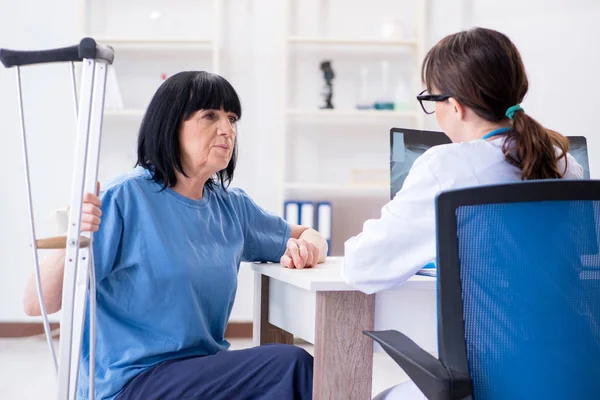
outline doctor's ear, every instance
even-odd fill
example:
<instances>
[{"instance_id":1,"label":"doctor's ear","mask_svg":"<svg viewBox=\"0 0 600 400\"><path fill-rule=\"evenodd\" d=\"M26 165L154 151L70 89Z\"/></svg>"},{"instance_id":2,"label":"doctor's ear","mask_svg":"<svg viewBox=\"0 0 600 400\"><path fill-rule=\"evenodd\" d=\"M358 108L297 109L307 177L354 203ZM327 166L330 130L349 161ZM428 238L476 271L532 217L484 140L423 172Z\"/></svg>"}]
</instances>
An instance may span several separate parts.
<instances>
[{"instance_id":1,"label":"doctor's ear","mask_svg":"<svg viewBox=\"0 0 600 400\"><path fill-rule=\"evenodd\" d=\"M459 101L452 97L451 97L447 100L451 103L452 109L457 119L458 120L462 120L465 116L466 107Z\"/></svg>"}]
</instances>

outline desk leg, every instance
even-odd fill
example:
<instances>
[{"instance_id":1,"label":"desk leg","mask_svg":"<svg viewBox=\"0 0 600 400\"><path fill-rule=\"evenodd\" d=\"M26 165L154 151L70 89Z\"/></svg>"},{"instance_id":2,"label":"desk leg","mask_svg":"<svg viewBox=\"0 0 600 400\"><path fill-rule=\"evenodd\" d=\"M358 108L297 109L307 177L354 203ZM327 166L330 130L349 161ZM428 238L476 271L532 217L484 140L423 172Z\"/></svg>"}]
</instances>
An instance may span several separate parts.
<instances>
[{"instance_id":1,"label":"desk leg","mask_svg":"<svg viewBox=\"0 0 600 400\"><path fill-rule=\"evenodd\" d=\"M268 322L269 310L269 277L260 274L260 322L260 332L254 332L260 339L259 344L261 345L271 343L293 344L294 339L292 334L284 330L273 325ZM259 276L256 277L258 280Z\"/></svg>"},{"instance_id":2,"label":"desk leg","mask_svg":"<svg viewBox=\"0 0 600 400\"><path fill-rule=\"evenodd\" d=\"M352 399L363 400L372 399L373 343L371 339L362 334L362 330L372 330L374 326L374 318L375 296L356 291L344 291L342 292L317 292L317 297L315 329L315 355L313 396L314 400L343 400Z\"/></svg>"}]
</instances>

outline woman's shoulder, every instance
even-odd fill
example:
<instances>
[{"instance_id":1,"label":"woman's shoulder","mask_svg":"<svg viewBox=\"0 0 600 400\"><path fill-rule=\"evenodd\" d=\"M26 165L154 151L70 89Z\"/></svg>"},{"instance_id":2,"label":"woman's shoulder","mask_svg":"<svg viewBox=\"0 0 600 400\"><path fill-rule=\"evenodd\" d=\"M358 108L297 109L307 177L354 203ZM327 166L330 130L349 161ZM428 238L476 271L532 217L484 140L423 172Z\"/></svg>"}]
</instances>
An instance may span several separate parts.
<instances>
[{"instance_id":1,"label":"woman's shoulder","mask_svg":"<svg viewBox=\"0 0 600 400\"><path fill-rule=\"evenodd\" d=\"M110 179L105 182L101 183L101 196L105 196L107 195L114 196L120 193L126 192L138 187L142 184L146 184L157 185L152 181L150 172L141 167L136 167L125 173L120 174Z\"/></svg>"},{"instance_id":2,"label":"woman's shoulder","mask_svg":"<svg viewBox=\"0 0 600 400\"><path fill-rule=\"evenodd\" d=\"M219 183L215 183L212 188L212 195L217 197L226 202L231 203L235 205L239 205L243 204L252 200L248 194L242 188L236 187L225 187Z\"/></svg>"},{"instance_id":3,"label":"woman's shoulder","mask_svg":"<svg viewBox=\"0 0 600 400\"><path fill-rule=\"evenodd\" d=\"M558 167L560 171L564 171L564 179L584 179L585 175L584 171L583 166L579 164L575 158L569 152L565 156L560 158L558 163ZM557 149L557 153L559 153L561 149Z\"/></svg>"},{"instance_id":4,"label":"woman's shoulder","mask_svg":"<svg viewBox=\"0 0 600 400\"><path fill-rule=\"evenodd\" d=\"M214 202L226 207L232 207L242 213L246 213L250 210L257 210L261 208L249 194L243 189L239 187L230 187L224 188L220 185L214 185L211 196L219 198L217 202Z\"/></svg>"},{"instance_id":5,"label":"woman's shoulder","mask_svg":"<svg viewBox=\"0 0 600 400\"><path fill-rule=\"evenodd\" d=\"M420 158L420 162L424 163L437 164L443 163L447 167L451 167L453 164L448 164L449 160L455 163L468 163L480 158L489 160L493 158L505 159L501 150L501 145L502 141L492 142L481 140L475 140L467 142L452 143L434 146L428 149Z\"/></svg>"},{"instance_id":6,"label":"woman's shoulder","mask_svg":"<svg viewBox=\"0 0 600 400\"><path fill-rule=\"evenodd\" d=\"M477 173L476 171L481 170L487 171L491 169L496 170L493 165L502 165L506 164L502 151L484 140L475 141L460 143L453 143L435 146L427 150L420 158L416 160L413 166L414 173L420 176L431 175L442 189L464 186L478 182Z\"/></svg>"},{"instance_id":7,"label":"woman's shoulder","mask_svg":"<svg viewBox=\"0 0 600 400\"><path fill-rule=\"evenodd\" d=\"M417 166L431 165L444 164L448 165L446 161L450 160L459 161L463 159L461 155L464 151L464 143L451 143L447 144L437 145L428 149L415 161L414 165Z\"/></svg>"}]
</instances>

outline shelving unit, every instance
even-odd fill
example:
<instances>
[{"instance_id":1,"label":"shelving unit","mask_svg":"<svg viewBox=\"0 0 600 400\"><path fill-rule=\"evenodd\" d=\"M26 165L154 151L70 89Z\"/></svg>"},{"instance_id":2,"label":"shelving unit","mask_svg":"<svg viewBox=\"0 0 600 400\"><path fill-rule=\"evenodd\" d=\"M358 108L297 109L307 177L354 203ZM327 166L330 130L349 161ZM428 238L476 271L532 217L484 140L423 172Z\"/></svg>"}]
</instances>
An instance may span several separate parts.
<instances>
[{"instance_id":1,"label":"shelving unit","mask_svg":"<svg viewBox=\"0 0 600 400\"><path fill-rule=\"evenodd\" d=\"M165 44L169 45L176 44L213 44L214 40L210 38L170 38L150 37L146 38L140 37L141 38L129 37L105 37L102 36L94 38L100 42L116 45L124 44L133 45L140 45L144 44L157 45Z\"/></svg>"},{"instance_id":2,"label":"shelving unit","mask_svg":"<svg viewBox=\"0 0 600 400\"><path fill-rule=\"evenodd\" d=\"M107 109L104 113L104 117L116 117L114 118L123 117L133 117L140 118L144 115L145 111L144 109Z\"/></svg>"},{"instance_id":3,"label":"shelving unit","mask_svg":"<svg viewBox=\"0 0 600 400\"><path fill-rule=\"evenodd\" d=\"M200 32L195 32L191 35L187 32L178 32L179 27L176 21L158 26L160 19L179 18L185 13L194 14L194 9L185 8L185 4L178 4L181 10L173 12L174 6L167 1L148 2L148 4L138 3L131 3L139 9L133 10L117 0L77 0L79 19L78 23L81 36L87 35L92 37L101 43L113 46L115 50L158 51L169 52L183 50L210 50L212 59L211 72L219 73L221 57L222 16L223 0L200 0L196 1L186 0L191 5L196 5L198 16L205 14L208 6L212 6L212 12L208 13L211 17L212 29L209 35L204 35ZM134 16L132 25L141 20L145 21L146 25L157 25L155 33L151 28L146 29L148 35L141 35L136 31L135 35L112 34L111 29L118 26L118 21L111 27L110 15L115 15L108 10L111 6L118 9L120 13L130 10ZM105 28L103 32L97 31L97 25ZM97 20L105 18L104 25Z\"/></svg>"},{"instance_id":4,"label":"shelving unit","mask_svg":"<svg viewBox=\"0 0 600 400\"><path fill-rule=\"evenodd\" d=\"M363 119L380 118L411 118L416 119L419 117L415 111L378 110L368 109L369 110L347 109L288 109L287 112L288 117L306 117L329 118L352 118L353 120L357 118Z\"/></svg>"},{"instance_id":5,"label":"shelving unit","mask_svg":"<svg viewBox=\"0 0 600 400\"><path fill-rule=\"evenodd\" d=\"M355 32L340 16L349 12L362 17L361 11L354 9L335 12L330 6L345 7L345 3L334 0L320 0L306 3L296 0L285 0L283 15L284 22L281 97L285 108L277 146L279 155L278 198L282 215L285 201L329 201L333 204L332 241L333 255L342 255L343 241L359 232L365 218L378 216L381 207L391 198L389 180L381 180L382 172L389 172L389 130L393 127L423 129L424 116L415 100L393 110L359 109L353 104L350 76L356 79L358 66L368 65L371 71L377 71L376 60L388 62L393 80L403 79L412 99L420 87L420 66L425 53L425 40L426 2L422 0L405 0L403 6L413 9L410 20L415 26L411 33L383 37ZM319 109L322 102L314 95L324 81L319 66L319 60L331 60L335 72L333 101L335 109ZM360 182L351 180L352 170L361 170L359 157L363 153L369 155L376 165L366 163L364 171L374 170L379 172L375 180ZM306 19L299 15L319 20L319 27L309 32L294 31L295 26L306 27ZM405 17L406 13L390 1L391 9L380 18L398 15ZM323 18L312 10L298 13L299 7L308 7L309 3L318 6ZM374 0L363 6L372 14L380 0ZM330 29L331 17L338 17L337 29Z\"/></svg>"},{"instance_id":6,"label":"shelving unit","mask_svg":"<svg viewBox=\"0 0 600 400\"><path fill-rule=\"evenodd\" d=\"M287 182L285 186L288 191L300 191L309 193L314 192L321 194L325 193L331 196L366 195L370 193L384 194L388 194L390 189L389 184L381 183L365 184L367 183L353 184L332 184L317 182Z\"/></svg>"},{"instance_id":7,"label":"shelving unit","mask_svg":"<svg viewBox=\"0 0 600 400\"><path fill-rule=\"evenodd\" d=\"M150 38L105 37L94 37L99 43L111 45L116 51L149 51L169 53L183 51L201 51L205 52L209 51L213 51L213 71L219 68L218 58L218 51L216 48L216 42L210 38L160 38L156 37Z\"/></svg>"},{"instance_id":8,"label":"shelving unit","mask_svg":"<svg viewBox=\"0 0 600 400\"><path fill-rule=\"evenodd\" d=\"M373 39L371 40L367 39L363 40L357 39L337 38L329 37L311 37L289 36L287 41L291 44L308 44L342 46L412 46L416 47L420 44L418 41L409 39L403 40L381 40Z\"/></svg>"},{"instance_id":9,"label":"shelving unit","mask_svg":"<svg viewBox=\"0 0 600 400\"><path fill-rule=\"evenodd\" d=\"M100 43L112 46L115 50L115 62L109 69L104 117L100 176L101 180L129 170L135 159L135 142L140 123L150 99L165 78L183 70L205 70L221 74L223 21L222 12L224 0L181 0L175 5L165 0L142 2L123 2L119 0L77 0L78 14L78 28L80 37L90 36Z\"/></svg>"}]
</instances>

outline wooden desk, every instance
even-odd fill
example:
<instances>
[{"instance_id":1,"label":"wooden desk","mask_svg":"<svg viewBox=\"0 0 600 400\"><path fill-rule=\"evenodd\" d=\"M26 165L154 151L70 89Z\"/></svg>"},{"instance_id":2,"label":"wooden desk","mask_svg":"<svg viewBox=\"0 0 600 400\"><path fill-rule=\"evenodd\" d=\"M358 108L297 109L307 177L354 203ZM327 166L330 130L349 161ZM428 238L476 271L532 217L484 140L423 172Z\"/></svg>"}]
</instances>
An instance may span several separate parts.
<instances>
[{"instance_id":1,"label":"wooden desk","mask_svg":"<svg viewBox=\"0 0 600 400\"><path fill-rule=\"evenodd\" d=\"M255 280L254 341L256 345L276 342L292 344L295 336L315 345L314 383L313 396L314 400L335 399L371 399L373 351L383 351L361 332L364 330L378 330L395 329L404 333L429 352L437 355L436 294L436 279L430 277L414 276L398 288L368 296L346 284L341 277L342 257L330 257L327 262L312 269L290 270L278 264L254 264L252 267L256 274Z\"/></svg>"}]
</instances>

